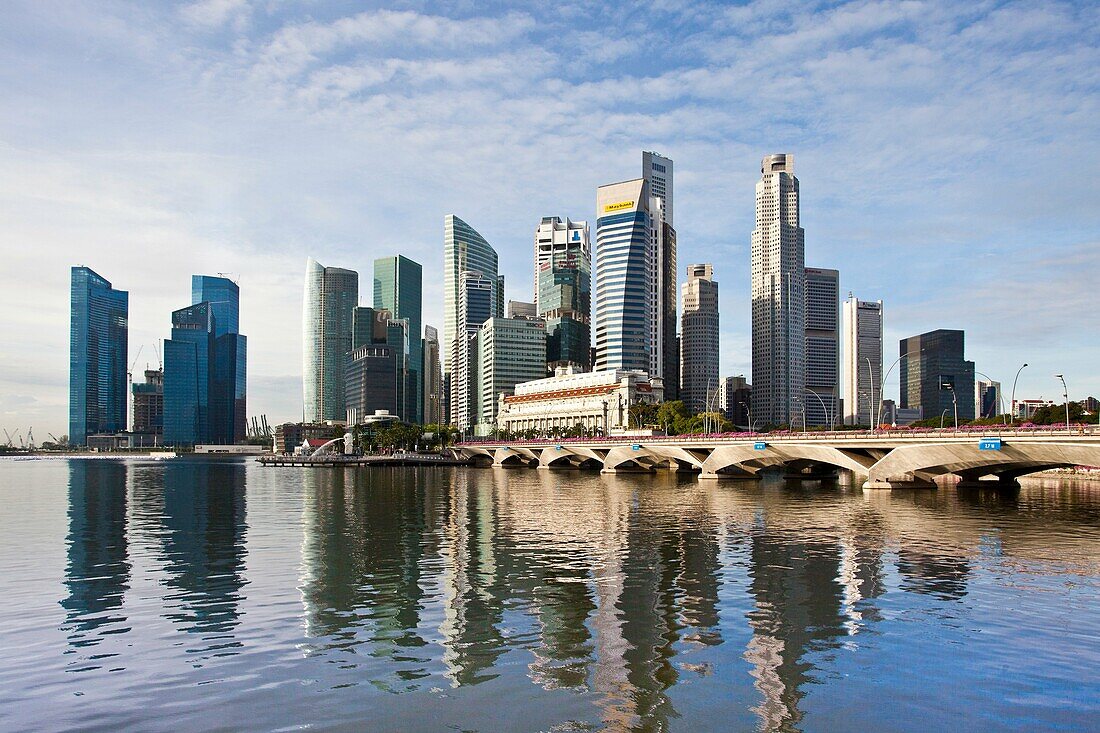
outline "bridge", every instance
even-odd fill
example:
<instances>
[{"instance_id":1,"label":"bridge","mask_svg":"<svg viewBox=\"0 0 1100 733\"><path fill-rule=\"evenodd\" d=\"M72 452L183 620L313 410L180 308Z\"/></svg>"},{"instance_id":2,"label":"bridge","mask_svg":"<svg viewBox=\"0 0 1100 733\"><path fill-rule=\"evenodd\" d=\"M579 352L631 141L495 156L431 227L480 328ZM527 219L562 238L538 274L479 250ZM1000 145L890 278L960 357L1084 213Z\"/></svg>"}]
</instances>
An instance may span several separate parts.
<instances>
[{"instance_id":1,"label":"bridge","mask_svg":"<svg viewBox=\"0 0 1100 733\"><path fill-rule=\"evenodd\" d=\"M591 439L545 439L505 442L483 441L461 443L454 447L464 458L498 467L589 468L611 473L665 470L698 472L700 480L757 478L761 470L779 468L790 478L815 480L835 475L837 469L845 469L865 478L864 489L933 488L935 477L950 474L958 475L961 486L1016 487L1020 476L1054 468L1080 466L1100 466L1100 428L1075 426L1068 429L1014 429L965 432L935 431L834 432L692 436L626 436Z\"/></svg>"}]
</instances>

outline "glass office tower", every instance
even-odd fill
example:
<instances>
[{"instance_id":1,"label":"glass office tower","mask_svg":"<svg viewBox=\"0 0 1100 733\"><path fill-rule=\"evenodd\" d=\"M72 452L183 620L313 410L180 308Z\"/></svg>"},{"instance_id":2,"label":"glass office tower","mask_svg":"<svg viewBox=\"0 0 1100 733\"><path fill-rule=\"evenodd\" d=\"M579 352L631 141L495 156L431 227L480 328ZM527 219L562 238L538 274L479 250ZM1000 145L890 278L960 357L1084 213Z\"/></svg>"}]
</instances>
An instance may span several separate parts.
<instances>
[{"instance_id":1,"label":"glass office tower","mask_svg":"<svg viewBox=\"0 0 1100 733\"><path fill-rule=\"evenodd\" d=\"M85 445L89 434L118 432L126 429L127 392L128 292L114 289L111 283L87 267L73 267L71 273L70 364L69 439L73 445Z\"/></svg>"},{"instance_id":2,"label":"glass office tower","mask_svg":"<svg viewBox=\"0 0 1100 733\"><path fill-rule=\"evenodd\" d=\"M546 357L549 367L571 364L586 369L590 368L591 258L589 228L586 222L576 222L555 216L543 217L535 234L535 310L538 316L545 319L547 344Z\"/></svg>"},{"instance_id":3,"label":"glass office tower","mask_svg":"<svg viewBox=\"0 0 1100 733\"><path fill-rule=\"evenodd\" d=\"M171 339L164 341L164 444L169 445L191 445L210 442L211 416L211 376L214 370L215 348L215 325L211 303L203 302L173 312Z\"/></svg>"},{"instance_id":4,"label":"glass office tower","mask_svg":"<svg viewBox=\"0 0 1100 733\"><path fill-rule=\"evenodd\" d=\"M164 442L169 445L232 444L242 442L246 436L246 378L247 338L238 332L239 318L239 286L225 277L195 275L192 279L192 305L172 313L172 336L164 345Z\"/></svg>"},{"instance_id":5,"label":"glass office tower","mask_svg":"<svg viewBox=\"0 0 1100 733\"><path fill-rule=\"evenodd\" d=\"M211 407L211 434L207 437L211 443L230 444L244 441L247 432L246 397L246 364L247 356L246 337L239 333L239 286L231 280L219 276L193 275L192 280L192 305L209 302L213 314L215 346Z\"/></svg>"},{"instance_id":6,"label":"glass office tower","mask_svg":"<svg viewBox=\"0 0 1100 733\"><path fill-rule=\"evenodd\" d=\"M352 346L352 313L358 302L358 274L354 271L338 268L324 267L312 258L307 259L303 308L303 379L304 417L307 422L342 421L346 420L345 389L345 359Z\"/></svg>"},{"instance_id":7,"label":"glass office tower","mask_svg":"<svg viewBox=\"0 0 1100 733\"><path fill-rule=\"evenodd\" d=\"M477 272L492 281L494 290L492 298L493 305L487 318L496 314L496 291L498 268L498 255L489 243L467 223L452 214L447 214L444 223L444 340L443 345L445 382L451 371L452 343L458 334L459 303L462 286L462 273L468 271Z\"/></svg>"},{"instance_id":8,"label":"glass office tower","mask_svg":"<svg viewBox=\"0 0 1100 733\"><path fill-rule=\"evenodd\" d=\"M380 258L374 261L374 308L388 310L394 319L405 319L408 324L408 355L404 391L406 404L401 412L409 422L424 423L424 413L422 387L423 354L421 338L422 332L422 265L405 257L399 256Z\"/></svg>"}]
</instances>

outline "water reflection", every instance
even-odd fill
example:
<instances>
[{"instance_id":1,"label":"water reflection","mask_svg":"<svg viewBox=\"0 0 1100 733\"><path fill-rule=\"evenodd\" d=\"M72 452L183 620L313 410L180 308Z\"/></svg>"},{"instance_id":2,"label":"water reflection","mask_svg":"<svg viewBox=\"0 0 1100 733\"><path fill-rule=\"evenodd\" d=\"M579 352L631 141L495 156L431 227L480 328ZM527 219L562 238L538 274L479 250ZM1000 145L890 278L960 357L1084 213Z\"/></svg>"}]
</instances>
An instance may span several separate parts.
<instances>
[{"instance_id":1,"label":"water reflection","mask_svg":"<svg viewBox=\"0 0 1100 733\"><path fill-rule=\"evenodd\" d=\"M273 471L242 463L182 461L159 465L73 460L68 467L68 536L63 598L67 649L95 648L74 656L69 668L98 669L92 659L130 655L113 666L142 664L136 653L106 639L147 634L152 648L178 647L191 668L236 661L256 615L241 613L245 602L265 602L248 577L277 578L284 588L298 586L293 608L266 637L290 646L291 679L317 682L331 694L363 684L370 691L423 695L415 700L467 699L465 728L507 728L484 701L530 712L533 728L651 731L719 727L790 731L814 729L807 698L818 685L836 687L839 665L870 649L885 655L881 639L915 632L890 623L912 608L921 612L920 634L959 638L958 617L1005 598L997 584L1025 573L1031 586L1070 571L1095 584L1100 503L1095 492L1062 483L1008 494L974 491L865 494L840 484L706 485L678 476L596 476L574 472L428 469L312 470L294 475L293 489ZM263 517L260 532L273 526L271 497L281 490L295 495L289 526L294 554L289 567L274 568L247 545L261 541L245 510ZM444 727L408 699L408 728ZM151 618L171 631L167 639L142 630ZM247 483L271 489L247 504ZM987 609L971 624L999 619ZM714 709L701 714L701 698Z\"/></svg>"},{"instance_id":2,"label":"water reflection","mask_svg":"<svg viewBox=\"0 0 1100 733\"><path fill-rule=\"evenodd\" d=\"M75 648L93 646L102 642L101 630L105 628L115 633L128 632L123 606L124 596L129 587L131 566L127 554L127 507L126 486L127 468L124 463L112 461L70 461L69 466L67 560L65 583L68 594L60 602L66 613L69 644Z\"/></svg>"},{"instance_id":3,"label":"water reflection","mask_svg":"<svg viewBox=\"0 0 1100 733\"><path fill-rule=\"evenodd\" d=\"M201 637L203 644L188 643L191 652L224 654L241 645L232 632L240 623L241 591L245 584L244 572L246 530L245 465L237 462L218 463L194 461L177 461L165 466L163 476L163 507L160 557L164 571L163 584L168 590L165 616L181 630Z\"/></svg>"}]
</instances>

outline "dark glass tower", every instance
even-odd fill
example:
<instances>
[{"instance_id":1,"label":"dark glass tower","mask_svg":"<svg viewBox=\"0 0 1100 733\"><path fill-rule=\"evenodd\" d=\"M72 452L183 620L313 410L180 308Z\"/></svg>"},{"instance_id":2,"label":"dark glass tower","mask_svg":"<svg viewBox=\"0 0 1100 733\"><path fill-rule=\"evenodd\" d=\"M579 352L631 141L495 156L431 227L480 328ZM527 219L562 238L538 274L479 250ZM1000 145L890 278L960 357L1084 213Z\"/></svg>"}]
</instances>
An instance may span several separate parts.
<instances>
[{"instance_id":1,"label":"dark glass tower","mask_svg":"<svg viewBox=\"0 0 1100 733\"><path fill-rule=\"evenodd\" d=\"M85 445L89 434L118 432L126 429L127 383L128 298L128 292L113 289L111 283L87 267L73 267L71 272L70 389L69 412L69 438L73 445Z\"/></svg>"},{"instance_id":2,"label":"dark glass tower","mask_svg":"<svg viewBox=\"0 0 1100 733\"><path fill-rule=\"evenodd\" d=\"M950 420L954 413L954 403L957 399L959 419L974 419L975 363L964 359L964 332L960 330L939 329L900 341L900 407L907 409L920 408L924 419L946 416ZM956 394L953 401L952 390Z\"/></svg>"},{"instance_id":3,"label":"dark glass tower","mask_svg":"<svg viewBox=\"0 0 1100 733\"><path fill-rule=\"evenodd\" d=\"M192 305L172 313L172 338L164 343L164 442L169 445L193 445L199 443L232 444L244 440L246 431L246 337L237 332L239 320L239 287L227 278L195 275L192 281Z\"/></svg>"},{"instance_id":4,"label":"dark glass tower","mask_svg":"<svg viewBox=\"0 0 1100 733\"><path fill-rule=\"evenodd\" d=\"M405 257L399 256L380 258L374 261L374 308L388 310L393 318L407 321L407 332L408 349L403 388L403 408L398 411L407 422L424 423L423 397L422 392L423 354L421 338L422 332L422 265Z\"/></svg>"}]
</instances>

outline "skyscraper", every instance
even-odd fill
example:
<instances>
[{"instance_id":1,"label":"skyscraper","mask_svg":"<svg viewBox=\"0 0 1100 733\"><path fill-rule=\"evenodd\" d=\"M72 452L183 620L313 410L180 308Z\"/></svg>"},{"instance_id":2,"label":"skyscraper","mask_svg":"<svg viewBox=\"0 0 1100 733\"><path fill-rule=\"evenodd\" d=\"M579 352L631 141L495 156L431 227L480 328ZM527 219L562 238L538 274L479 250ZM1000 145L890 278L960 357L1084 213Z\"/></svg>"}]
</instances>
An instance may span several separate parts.
<instances>
[{"instance_id":1,"label":"skyscraper","mask_svg":"<svg viewBox=\"0 0 1100 733\"><path fill-rule=\"evenodd\" d=\"M756 224L751 237L752 359L752 413L758 426L801 423L805 386L805 293L804 232L800 225L799 200L799 182L795 176L793 154L775 154L764 157L761 166L761 179L756 185Z\"/></svg>"},{"instance_id":2,"label":"skyscraper","mask_svg":"<svg viewBox=\"0 0 1100 733\"><path fill-rule=\"evenodd\" d=\"M517 384L546 377L546 324L540 319L494 317L485 322L477 336L478 353L477 382L477 432L482 435L489 434L496 425L501 393L512 395Z\"/></svg>"},{"instance_id":3,"label":"skyscraper","mask_svg":"<svg viewBox=\"0 0 1100 733\"><path fill-rule=\"evenodd\" d=\"M975 373L974 362L965 360L964 351L964 334L962 330L941 329L900 340L900 408L905 409L921 408L923 419L945 416L953 418L956 401L960 420L974 418Z\"/></svg>"},{"instance_id":4,"label":"skyscraper","mask_svg":"<svg viewBox=\"0 0 1100 733\"><path fill-rule=\"evenodd\" d=\"M663 377L665 387L664 400L679 399L680 371L680 350L677 346L677 242L674 222L673 161L655 152L642 151L642 176L647 184L649 196L658 198L661 220L653 229L653 247L657 260L657 266L654 320L654 349L650 374Z\"/></svg>"},{"instance_id":5,"label":"skyscraper","mask_svg":"<svg viewBox=\"0 0 1100 733\"><path fill-rule=\"evenodd\" d=\"M845 424L870 426L876 424L882 386L883 364L883 301L860 301L850 294L844 305L844 327L843 350L845 386L844 394Z\"/></svg>"},{"instance_id":6,"label":"skyscraper","mask_svg":"<svg viewBox=\"0 0 1100 733\"><path fill-rule=\"evenodd\" d=\"M595 338L596 359L595 371L618 369L652 373L656 356L657 262L653 229L660 226L660 201L649 197L645 178L600 186L597 195Z\"/></svg>"},{"instance_id":7,"label":"skyscraper","mask_svg":"<svg viewBox=\"0 0 1100 733\"><path fill-rule=\"evenodd\" d=\"M239 315L239 286L225 277L195 275L192 279L192 305L172 313L172 337L164 343L164 442L171 445L192 445L201 443L232 444L243 441L246 435L246 337L238 333Z\"/></svg>"},{"instance_id":8,"label":"skyscraper","mask_svg":"<svg viewBox=\"0 0 1100 733\"><path fill-rule=\"evenodd\" d=\"M439 424L443 422L443 401L442 368L438 330L431 326L425 325L423 343L423 383L424 405L424 424Z\"/></svg>"},{"instance_id":9,"label":"skyscraper","mask_svg":"<svg viewBox=\"0 0 1100 733\"><path fill-rule=\"evenodd\" d=\"M468 224L453 214L447 214L444 220L444 314L443 368L446 403L450 404L452 358L455 351L453 342L458 334L458 315L462 273L468 271L476 272L492 280L494 291L497 285L498 263L497 253L481 235ZM496 303L498 299L494 292L491 297L492 309L488 317L496 314ZM448 414L447 419L453 423L455 418Z\"/></svg>"},{"instance_id":10,"label":"skyscraper","mask_svg":"<svg viewBox=\"0 0 1100 733\"><path fill-rule=\"evenodd\" d=\"M214 324L214 343L211 402L210 433L203 442L231 444L244 441L247 431L247 400L246 395L247 379L247 339L239 333L239 286L230 279L219 276L193 275L192 280L192 305L204 302L210 303Z\"/></svg>"},{"instance_id":11,"label":"skyscraper","mask_svg":"<svg viewBox=\"0 0 1100 733\"><path fill-rule=\"evenodd\" d=\"M806 391L804 403L806 424L810 426L834 426L838 421L840 385L840 328L839 273L836 269L805 268L806 335L805 346L805 377Z\"/></svg>"},{"instance_id":12,"label":"skyscraper","mask_svg":"<svg viewBox=\"0 0 1100 733\"><path fill-rule=\"evenodd\" d=\"M215 322L212 303L205 301L172 312L172 337L164 342L164 444L169 445L193 445L203 443L222 443L212 439L212 387L215 368Z\"/></svg>"},{"instance_id":13,"label":"skyscraper","mask_svg":"<svg viewBox=\"0 0 1100 733\"><path fill-rule=\"evenodd\" d=\"M576 222L556 217L543 217L535 233L535 313L546 321L546 357L550 367L572 364L588 370L591 338L591 251L589 227L586 222Z\"/></svg>"},{"instance_id":14,"label":"skyscraper","mask_svg":"<svg viewBox=\"0 0 1100 733\"><path fill-rule=\"evenodd\" d=\"M374 263L374 307L387 309L394 318L408 320L409 351L406 373L405 400L406 404L402 411L410 422L423 423L423 401L422 368L423 354L421 341L422 333L422 269L421 265L403 256L398 256L376 259Z\"/></svg>"},{"instance_id":15,"label":"skyscraper","mask_svg":"<svg viewBox=\"0 0 1100 733\"><path fill-rule=\"evenodd\" d=\"M357 306L353 309L352 326L352 346L345 360L345 390L346 420L349 425L359 424L379 410L385 410L394 416L399 414L399 381L403 376L398 357L398 348L391 342L389 325L391 321L389 310Z\"/></svg>"},{"instance_id":16,"label":"skyscraper","mask_svg":"<svg viewBox=\"0 0 1100 733\"><path fill-rule=\"evenodd\" d=\"M457 303L456 333L451 342L450 364L449 417L450 423L462 430L469 429L475 422L477 403L477 351L476 336L480 327L494 315L496 306L495 295L496 287L495 278L489 278L478 272L464 271L460 276L460 291Z\"/></svg>"},{"instance_id":17,"label":"skyscraper","mask_svg":"<svg viewBox=\"0 0 1100 733\"><path fill-rule=\"evenodd\" d=\"M680 398L692 412L717 411L725 408L717 405L716 398L720 386L719 373L719 323L718 284L713 278L713 266L708 263L687 266L687 281L682 285L681 356L681 382Z\"/></svg>"},{"instance_id":18,"label":"skyscraper","mask_svg":"<svg viewBox=\"0 0 1100 733\"><path fill-rule=\"evenodd\" d=\"M352 334L352 313L358 302L358 274L354 271L337 268L326 268L311 258L307 258L303 310L303 379L304 417L307 422L342 421L346 418L345 395L345 355L351 350Z\"/></svg>"},{"instance_id":19,"label":"skyscraper","mask_svg":"<svg viewBox=\"0 0 1100 733\"><path fill-rule=\"evenodd\" d=\"M114 289L108 281L89 268L80 266L71 268L69 438L72 445L85 445L89 434L118 432L126 429L127 396L128 292Z\"/></svg>"}]
</instances>

